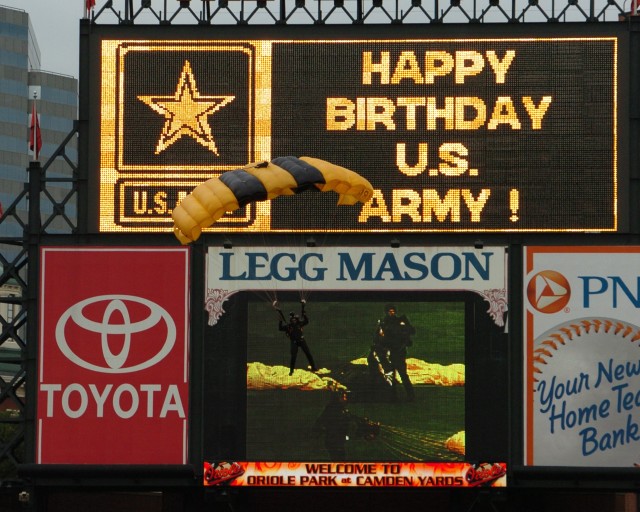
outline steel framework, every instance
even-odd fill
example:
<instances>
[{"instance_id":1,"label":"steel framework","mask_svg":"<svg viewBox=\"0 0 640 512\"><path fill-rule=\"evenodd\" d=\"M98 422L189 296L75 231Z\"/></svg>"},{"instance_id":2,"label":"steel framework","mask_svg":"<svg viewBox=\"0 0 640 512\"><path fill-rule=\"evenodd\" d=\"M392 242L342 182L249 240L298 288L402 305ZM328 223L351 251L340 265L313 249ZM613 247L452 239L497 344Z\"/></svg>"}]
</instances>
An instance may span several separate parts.
<instances>
[{"instance_id":1,"label":"steel framework","mask_svg":"<svg viewBox=\"0 0 640 512\"><path fill-rule=\"evenodd\" d=\"M25 385L35 381L37 350L37 305L38 253L41 237L52 233L51 226L54 219L66 226L66 234L82 234L87 204L82 192L88 170L83 168L83 122L77 121L73 129L46 163L33 162L29 167L29 180L15 200L0 213L0 233L3 224L17 226L21 236L0 236L0 290L7 286L17 291L8 295L0 292L0 366L3 370L0 374L0 487L16 483L18 465L32 462L33 448L28 434L33 431L36 405L26 400ZM272 24L276 25L369 24L503 23L558 22L595 23L630 19L627 0L622 3L615 0L243 0L108 0L98 3L82 22L86 24L176 24L221 25ZM68 178L48 178L47 173L52 161L63 159L69 169ZM70 161L65 150L70 140L77 134L80 138L79 164ZM48 185L59 185L68 182L69 192L62 200L56 200L48 189ZM40 208L41 201L52 204L51 212L46 214ZM71 203L77 205L77 216L68 215Z\"/></svg>"},{"instance_id":2,"label":"steel framework","mask_svg":"<svg viewBox=\"0 0 640 512\"><path fill-rule=\"evenodd\" d=\"M362 24L385 23L510 23L533 22L597 22L618 20L630 8L631 0L620 2L616 0L152 0L123 0L119 2L108 0L100 8L90 13L91 21L95 23L115 23L124 24L147 23L172 24L176 23L209 25L224 24L338 24L343 23Z\"/></svg>"}]
</instances>

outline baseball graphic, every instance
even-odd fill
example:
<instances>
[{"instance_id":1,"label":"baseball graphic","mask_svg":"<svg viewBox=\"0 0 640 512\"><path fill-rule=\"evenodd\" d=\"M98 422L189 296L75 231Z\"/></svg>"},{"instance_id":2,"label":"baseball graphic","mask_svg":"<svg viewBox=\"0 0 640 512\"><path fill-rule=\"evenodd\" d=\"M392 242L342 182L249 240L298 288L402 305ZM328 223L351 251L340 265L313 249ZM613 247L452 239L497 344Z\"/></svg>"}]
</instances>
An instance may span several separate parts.
<instances>
[{"instance_id":1,"label":"baseball graphic","mask_svg":"<svg viewBox=\"0 0 640 512\"><path fill-rule=\"evenodd\" d=\"M533 417L534 461L536 465L587 466L632 466L640 461L640 328L627 322L609 318L586 317L564 322L535 339L529 370L529 382L533 387Z\"/></svg>"}]
</instances>

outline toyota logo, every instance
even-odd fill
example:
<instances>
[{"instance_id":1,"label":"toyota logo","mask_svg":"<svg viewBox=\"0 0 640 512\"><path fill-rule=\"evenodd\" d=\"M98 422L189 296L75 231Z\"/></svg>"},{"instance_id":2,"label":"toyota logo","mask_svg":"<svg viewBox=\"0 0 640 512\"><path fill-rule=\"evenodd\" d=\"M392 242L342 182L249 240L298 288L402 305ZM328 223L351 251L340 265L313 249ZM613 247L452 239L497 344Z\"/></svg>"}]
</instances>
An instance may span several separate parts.
<instances>
[{"instance_id":1,"label":"toyota logo","mask_svg":"<svg viewBox=\"0 0 640 512\"><path fill-rule=\"evenodd\" d=\"M152 301L139 297L127 295L100 295L78 302L63 313L57 323L55 333L56 342L64 355L71 361L81 367L97 372L114 374L133 373L153 366L169 354L176 341L176 326L168 312ZM157 345L158 350L141 361L131 362L127 366L132 346L132 336L156 328L156 326L165 327L161 334L166 337L162 343ZM99 344L104 360L104 366L88 361L87 354L78 350L82 343L86 343L86 337L76 334L67 340L67 331L70 326L76 327L85 332L99 335ZM95 311L103 311L99 321L91 319L87 313L89 307L95 317ZM119 350L113 350L115 336L119 342ZM118 323L111 321L114 314L120 318ZM136 312L133 320L131 310Z\"/></svg>"},{"instance_id":2,"label":"toyota logo","mask_svg":"<svg viewBox=\"0 0 640 512\"><path fill-rule=\"evenodd\" d=\"M568 281L565 276L556 271L550 270L543 270L532 277L527 287L527 297L533 308L540 312L549 314L558 312L564 308L568 304L571 294L571 289Z\"/></svg>"}]
</instances>

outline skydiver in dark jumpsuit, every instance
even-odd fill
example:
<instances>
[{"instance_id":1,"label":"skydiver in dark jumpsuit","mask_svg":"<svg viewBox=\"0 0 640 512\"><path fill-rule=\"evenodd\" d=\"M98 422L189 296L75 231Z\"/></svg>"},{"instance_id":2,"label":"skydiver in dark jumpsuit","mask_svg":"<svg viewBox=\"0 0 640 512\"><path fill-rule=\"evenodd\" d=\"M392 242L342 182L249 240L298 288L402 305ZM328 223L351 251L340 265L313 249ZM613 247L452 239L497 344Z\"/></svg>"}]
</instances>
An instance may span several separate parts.
<instances>
[{"instance_id":1,"label":"skydiver in dark jumpsuit","mask_svg":"<svg viewBox=\"0 0 640 512\"><path fill-rule=\"evenodd\" d=\"M280 315L279 326L279 330L285 332L290 341L290 351L291 355L290 362L290 370L289 375L292 375L294 371L297 357L298 349L302 349L307 358L313 372L318 371L312 355L304 337L303 328L310 322L305 311L305 306L306 302L302 299L301 303L302 307L301 316L296 315L293 311L290 315L289 323L284 323L284 317L280 309L276 308Z\"/></svg>"},{"instance_id":2,"label":"skydiver in dark jumpsuit","mask_svg":"<svg viewBox=\"0 0 640 512\"><path fill-rule=\"evenodd\" d=\"M314 424L314 432L324 434L325 447L329 455L330 460L337 461L346 460L346 444L350 439L350 432L367 441L372 441L378 438L380 431L380 423L374 422L366 418L359 417L351 413L347 407L348 393L347 389L334 389L330 400Z\"/></svg>"},{"instance_id":3,"label":"skydiver in dark jumpsuit","mask_svg":"<svg viewBox=\"0 0 640 512\"><path fill-rule=\"evenodd\" d=\"M342 390L338 390L332 393L331 399L314 425L314 430L324 432L325 447L331 460L336 461L341 461L346 459L346 443L349 439L349 435L350 424L353 418L346 406L347 400L347 392Z\"/></svg>"},{"instance_id":4,"label":"skydiver in dark jumpsuit","mask_svg":"<svg viewBox=\"0 0 640 512\"><path fill-rule=\"evenodd\" d=\"M413 401L415 397L413 386L408 375L406 362L407 352L407 347L412 345L411 336L415 334L416 330L405 315L398 316L396 307L388 303L385 307L385 317L378 321L373 342L373 349L381 358L381 365L384 369L386 376L391 376L392 389L395 395L397 391L395 375L399 376L405 389L408 401Z\"/></svg>"}]
</instances>

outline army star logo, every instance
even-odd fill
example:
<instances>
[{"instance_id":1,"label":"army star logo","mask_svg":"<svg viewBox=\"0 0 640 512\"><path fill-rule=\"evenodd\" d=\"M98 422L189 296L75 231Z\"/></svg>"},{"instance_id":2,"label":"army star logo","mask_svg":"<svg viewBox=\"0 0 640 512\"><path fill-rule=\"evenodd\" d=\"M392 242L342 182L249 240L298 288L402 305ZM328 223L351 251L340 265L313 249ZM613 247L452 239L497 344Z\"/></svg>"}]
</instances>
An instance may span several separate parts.
<instances>
[{"instance_id":1,"label":"army star logo","mask_svg":"<svg viewBox=\"0 0 640 512\"><path fill-rule=\"evenodd\" d=\"M171 96L138 96L139 99L159 114L164 115L166 121L155 151L156 156L162 152L183 136L189 136L219 157L219 154L207 118L211 114L217 111L235 99L235 96L206 96L199 93L189 61L185 61L177 86L175 94Z\"/></svg>"}]
</instances>

